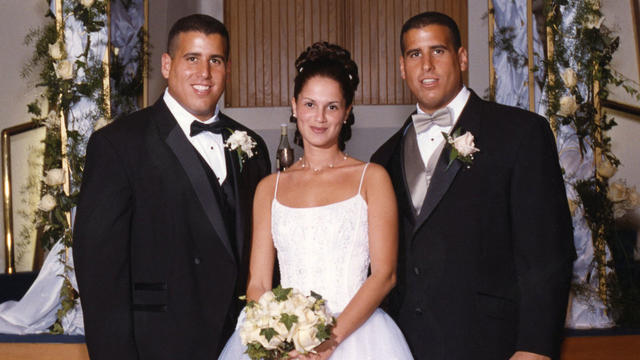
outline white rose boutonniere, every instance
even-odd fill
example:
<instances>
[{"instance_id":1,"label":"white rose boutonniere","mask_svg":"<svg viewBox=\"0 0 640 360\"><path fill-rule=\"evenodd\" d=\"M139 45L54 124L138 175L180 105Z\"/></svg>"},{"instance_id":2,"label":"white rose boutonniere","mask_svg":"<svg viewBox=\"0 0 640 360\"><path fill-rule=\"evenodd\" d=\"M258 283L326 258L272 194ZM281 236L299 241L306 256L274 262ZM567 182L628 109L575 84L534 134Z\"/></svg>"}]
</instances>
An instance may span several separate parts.
<instances>
[{"instance_id":1,"label":"white rose boutonniere","mask_svg":"<svg viewBox=\"0 0 640 360\"><path fill-rule=\"evenodd\" d=\"M44 179L45 184L49 186L55 186L62 185L64 182L64 173L62 169L60 168L54 168L56 169L51 169L46 172L46 175Z\"/></svg>"},{"instance_id":2,"label":"white rose boutonniere","mask_svg":"<svg viewBox=\"0 0 640 360\"><path fill-rule=\"evenodd\" d=\"M228 130L232 133L225 142L225 146L231 150L235 150L237 154L240 161L240 166L242 171L242 165L246 159L253 157L257 152L254 151L255 146L257 146L257 142L252 138L248 135L246 131L236 130L238 131Z\"/></svg>"},{"instance_id":3,"label":"white rose boutonniere","mask_svg":"<svg viewBox=\"0 0 640 360\"><path fill-rule=\"evenodd\" d=\"M48 212L54 209L57 205L56 199L51 195L49 194L45 194L41 199L38 205L38 209L45 212Z\"/></svg>"},{"instance_id":4,"label":"white rose boutonniere","mask_svg":"<svg viewBox=\"0 0 640 360\"><path fill-rule=\"evenodd\" d=\"M469 167L472 163L474 158L473 154L481 150L475 147L474 136L468 131L461 135L460 136L461 129L457 129L452 135L443 132L442 134L447 142L447 146L451 146L451 151L449 157L449 166L457 159Z\"/></svg>"},{"instance_id":5,"label":"white rose boutonniere","mask_svg":"<svg viewBox=\"0 0 640 360\"><path fill-rule=\"evenodd\" d=\"M68 60L63 60L56 63L55 68L55 72L57 77L64 80L68 80L73 78L73 64Z\"/></svg>"}]
</instances>

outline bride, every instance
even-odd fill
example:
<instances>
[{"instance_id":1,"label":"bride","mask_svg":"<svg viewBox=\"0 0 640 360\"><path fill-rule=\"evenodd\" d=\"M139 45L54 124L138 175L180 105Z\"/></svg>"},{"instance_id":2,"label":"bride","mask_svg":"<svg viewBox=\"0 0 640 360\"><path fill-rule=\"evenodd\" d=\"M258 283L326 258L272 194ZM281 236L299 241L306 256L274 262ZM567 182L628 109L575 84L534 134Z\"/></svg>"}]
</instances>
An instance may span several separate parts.
<instances>
[{"instance_id":1,"label":"bride","mask_svg":"<svg viewBox=\"0 0 640 360\"><path fill-rule=\"evenodd\" d=\"M291 105L297 128L295 142L304 147L304 156L284 172L270 175L258 185L254 202L254 223L247 298L254 301L271 288L276 254L279 262L282 286L296 288L308 295L311 290L322 295L337 321L330 338L316 348L317 354L289 353L295 359L412 359L409 349L399 329L390 317L377 307L395 284L397 252L397 212L393 189L388 175L382 167L352 158L343 152L345 143L351 136L350 128L354 121L352 110L353 98L359 81L357 67L347 51L336 45L320 42L314 44L301 54L295 62L297 73ZM219 359L247 359L237 330L226 345Z\"/></svg>"}]
</instances>

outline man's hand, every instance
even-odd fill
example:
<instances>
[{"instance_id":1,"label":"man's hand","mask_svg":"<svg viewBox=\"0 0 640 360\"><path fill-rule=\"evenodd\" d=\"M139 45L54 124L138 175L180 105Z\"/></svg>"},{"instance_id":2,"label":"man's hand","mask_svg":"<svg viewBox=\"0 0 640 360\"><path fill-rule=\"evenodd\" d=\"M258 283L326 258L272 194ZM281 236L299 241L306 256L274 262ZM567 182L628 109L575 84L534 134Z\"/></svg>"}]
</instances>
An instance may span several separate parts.
<instances>
[{"instance_id":1,"label":"man's hand","mask_svg":"<svg viewBox=\"0 0 640 360\"><path fill-rule=\"evenodd\" d=\"M546 356L541 355L529 352L522 351L518 351L514 353L514 355L508 360L551 360L551 358Z\"/></svg>"}]
</instances>

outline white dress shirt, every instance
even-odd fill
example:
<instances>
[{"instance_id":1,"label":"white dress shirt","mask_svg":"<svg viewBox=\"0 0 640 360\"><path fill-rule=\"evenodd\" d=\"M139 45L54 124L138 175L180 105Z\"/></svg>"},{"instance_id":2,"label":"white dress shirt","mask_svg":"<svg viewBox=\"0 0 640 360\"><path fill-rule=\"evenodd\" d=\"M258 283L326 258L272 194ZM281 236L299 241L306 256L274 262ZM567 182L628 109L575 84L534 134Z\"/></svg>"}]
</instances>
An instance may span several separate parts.
<instances>
[{"instance_id":1,"label":"white dress shirt","mask_svg":"<svg viewBox=\"0 0 640 360\"><path fill-rule=\"evenodd\" d=\"M163 99L170 111L177 121L187 138L213 171L215 174L220 184L222 184L226 178L227 174L227 170L225 158L225 150L223 138L221 134L217 134L207 131L203 131L191 138L190 133L191 124L194 120L200 121L183 107L172 97L167 88L164 93ZM218 116L219 110L216 106L215 115L203 123L208 124L218 121Z\"/></svg>"},{"instance_id":2,"label":"white dress shirt","mask_svg":"<svg viewBox=\"0 0 640 360\"><path fill-rule=\"evenodd\" d=\"M427 131L417 134L417 143L425 167L433 153L440 145L445 140L441 132L449 133L455 125L468 100L470 92L464 85L460 91L456 96L446 107L449 108L453 117L453 125L444 127L436 125L431 126ZM417 104L417 112L420 114L425 114Z\"/></svg>"}]
</instances>

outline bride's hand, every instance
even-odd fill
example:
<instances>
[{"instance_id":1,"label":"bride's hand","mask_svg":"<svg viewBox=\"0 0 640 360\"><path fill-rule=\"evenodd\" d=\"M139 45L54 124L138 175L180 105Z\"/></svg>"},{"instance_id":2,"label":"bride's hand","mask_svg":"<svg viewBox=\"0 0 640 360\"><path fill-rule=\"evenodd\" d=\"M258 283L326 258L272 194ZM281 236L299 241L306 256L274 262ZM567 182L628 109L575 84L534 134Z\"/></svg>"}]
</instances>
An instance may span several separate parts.
<instances>
[{"instance_id":1,"label":"bride's hand","mask_svg":"<svg viewBox=\"0 0 640 360\"><path fill-rule=\"evenodd\" d=\"M338 345L338 342L332 338L325 341L319 345L314 349L316 353L301 354L294 350L289 353L290 359L309 360L325 360L329 359L332 354L335 350Z\"/></svg>"}]
</instances>

